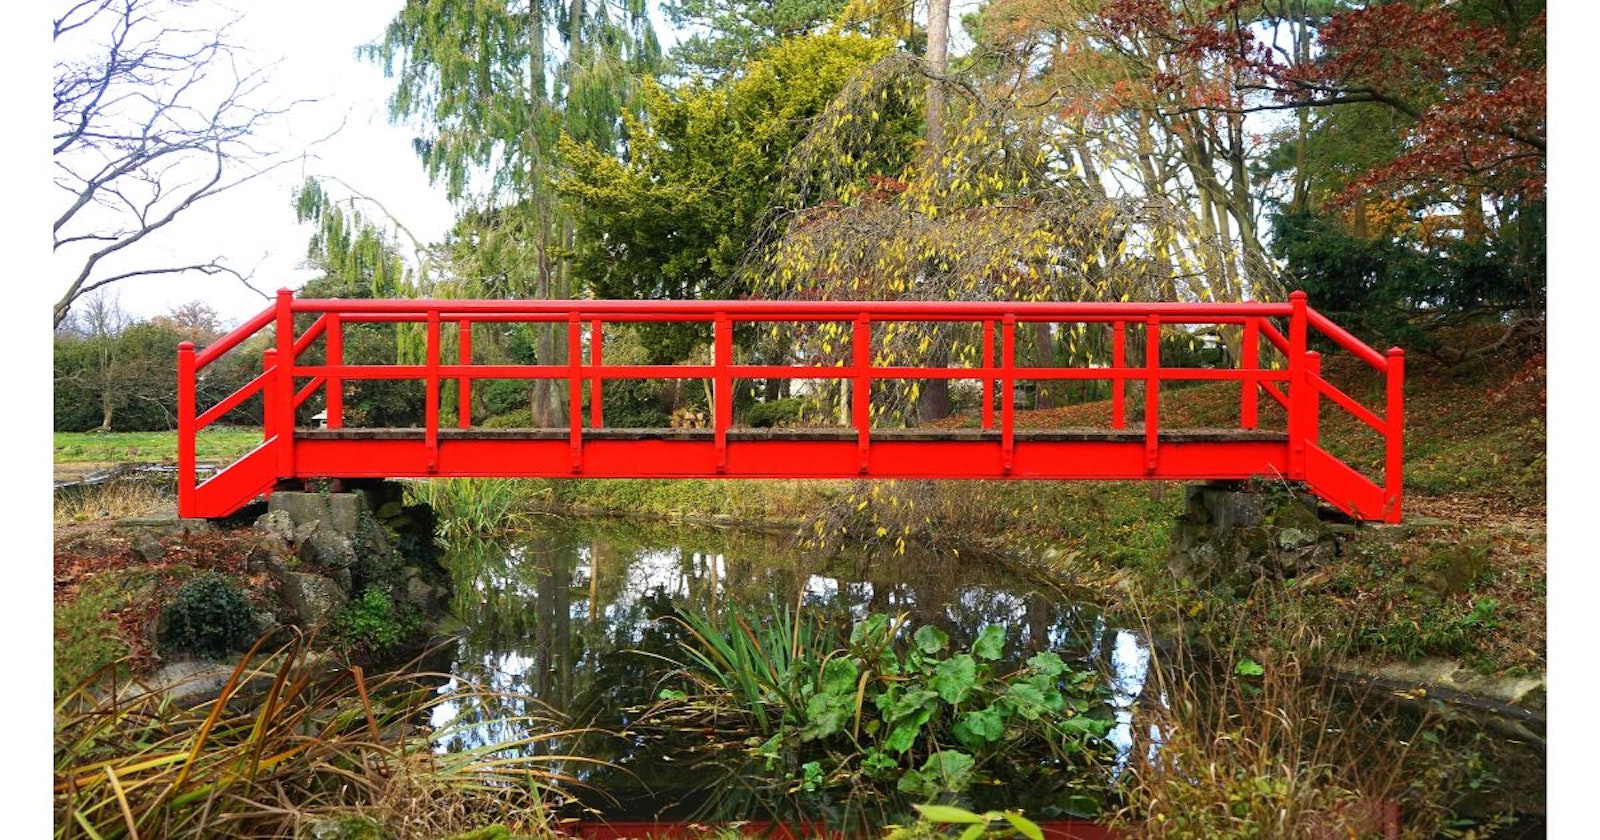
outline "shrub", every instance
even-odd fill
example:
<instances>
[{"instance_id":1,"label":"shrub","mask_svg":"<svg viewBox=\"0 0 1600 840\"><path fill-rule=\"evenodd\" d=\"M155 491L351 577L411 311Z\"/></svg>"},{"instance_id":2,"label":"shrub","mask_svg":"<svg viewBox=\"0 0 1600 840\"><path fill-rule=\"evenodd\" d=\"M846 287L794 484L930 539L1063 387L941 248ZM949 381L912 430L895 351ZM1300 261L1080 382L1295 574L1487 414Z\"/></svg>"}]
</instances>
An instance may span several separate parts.
<instances>
[{"instance_id":1,"label":"shrub","mask_svg":"<svg viewBox=\"0 0 1600 840\"><path fill-rule=\"evenodd\" d=\"M779 399L757 404L751 407L746 414L746 422L752 427L771 427L795 424L799 419L805 400L801 398L791 398Z\"/></svg>"},{"instance_id":2,"label":"shrub","mask_svg":"<svg viewBox=\"0 0 1600 840\"><path fill-rule=\"evenodd\" d=\"M213 572L193 578L179 587L172 600L162 611L160 639L163 646L171 650L189 652L208 658L218 658L230 652L241 650L252 640L256 629L250 606L241 588L227 576Z\"/></svg>"},{"instance_id":3,"label":"shrub","mask_svg":"<svg viewBox=\"0 0 1600 840\"><path fill-rule=\"evenodd\" d=\"M531 410L525 407L517 410L491 416L477 424L482 428L533 428Z\"/></svg>"},{"instance_id":4,"label":"shrub","mask_svg":"<svg viewBox=\"0 0 1600 840\"><path fill-rule=\"evenodd\" d=\"M416 607L408 602L396 602L381 588L371 587L364 590L361 596L349 602L334 621L335 637L345 646L368 653L385 650L409 639L422 627L421 617Z\"/></svg>"}]
</instances>

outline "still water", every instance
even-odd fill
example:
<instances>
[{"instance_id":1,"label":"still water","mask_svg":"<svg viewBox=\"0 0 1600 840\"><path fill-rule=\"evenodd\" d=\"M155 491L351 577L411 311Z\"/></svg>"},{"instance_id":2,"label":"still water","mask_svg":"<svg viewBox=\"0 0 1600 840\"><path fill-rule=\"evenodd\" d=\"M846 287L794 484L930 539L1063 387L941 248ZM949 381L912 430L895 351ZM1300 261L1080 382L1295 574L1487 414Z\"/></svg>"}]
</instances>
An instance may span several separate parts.
<instances>
[{"instance_id":1,"label":"still water","mask_svg":"<svg viewBox=\"0 0 1600 840\"><path fill-rule=\"evenodd\" d=\"M1131 707L1143 688L1150 653L1145 641L1073 595L1049 585L1020 558L930 552L859 549L826 555L803 550L788 536L679 525L551 518L538 529L508 539L455 546L444 559L455 579L454 613L463 626L442 694L471 685L492 690L485 702L444 702L433 714L440 750L484 749L513 743L518 751L583 756L594 761L562 763L591 807L611 818L687 818L703 816L708 793L686 761L691 744L643 732L638 716L658 697L689 634L672 616L680 612L717 613L731 606L754 618L787 610L818 611L843 623L874 613L909 614L913 626L934 624L948 633L955 648L968 644L986 624L1005 628L1007 659L1018 662L1043 650L1104 674L1116 726L1107 737L1123 765L1134 746ZM526 737L564 726L600 730L589 734L525 742Z\"/></svg>"}]
</instances>

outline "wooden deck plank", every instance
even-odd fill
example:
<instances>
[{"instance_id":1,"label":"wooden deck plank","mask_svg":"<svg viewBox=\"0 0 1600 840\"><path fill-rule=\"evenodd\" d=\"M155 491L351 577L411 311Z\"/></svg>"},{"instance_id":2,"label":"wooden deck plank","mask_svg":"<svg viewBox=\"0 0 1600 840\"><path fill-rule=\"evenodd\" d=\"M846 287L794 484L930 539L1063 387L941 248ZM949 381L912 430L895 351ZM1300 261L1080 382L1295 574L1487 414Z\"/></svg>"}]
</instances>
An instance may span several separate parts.
<instances>
[{"instance_id":1,"label":"wooden deck plank","mask_svg":"<svg viewBox=\"0 0 1600 840\"><path fill-rule=\"evenodd\" d=\"M1143 428L1113 429L1084 427L1076 428L1016 430L1015 439L1019 442L1037 441L1052 442L1132 442L1144 440ZM836 441L857 439L855 428L729 428L726 439L741 442L778 441ZM1288 438L1285 432L1265 430L1172 428L1159 431L1158 440L1163 443L1236 442L1282 442ZM998 429L915 429L873 429L871 439L875 441L1000 441ZM659 440L704 441L714 439L711 429L632 428L584 429L584 440ZM571 434L567 428L440 429L439 440L566 440ZM421 440L425 432L419 428L348 428L335 430L321 429L297 429L296 438L307 440Z\"/></svg>"}]
</instances>

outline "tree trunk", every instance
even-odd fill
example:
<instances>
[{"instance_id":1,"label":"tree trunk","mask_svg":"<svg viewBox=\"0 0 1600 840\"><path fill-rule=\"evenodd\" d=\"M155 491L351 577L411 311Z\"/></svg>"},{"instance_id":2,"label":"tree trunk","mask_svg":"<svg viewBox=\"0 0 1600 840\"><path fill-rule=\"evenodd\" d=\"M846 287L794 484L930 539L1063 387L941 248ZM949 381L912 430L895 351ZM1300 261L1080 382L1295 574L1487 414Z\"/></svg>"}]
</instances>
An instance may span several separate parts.
<instances>
[{"instance_id":1,"label":"tree trunk","mask_svg":"<svg viewBox=\"0 0 1600 840\"><path fill-rule=\"evenodd\" d=\"M928 83L926 99L927 146L931 161L937 161L944 145L943 119L944 101L943 78L948 71L948 29L950 13L950 0L930 0L926 59L930 72L934 77Z\"/></svg>"},{"instance_id":2,"label":"tree trunk","mask_svg":"<svg viewBox=\"0 0 1600 840\"><path fill-rule=\"evenodd\" d=\"M1034 347L1033 352L1033 365L1038 366L1050 366L1054 365L1051 325L1046 322L1036 322L1033 326ZM1036 392L1035 409L1047 409L1056 407L1056 388L1065 385L1065 381L1040 381Z\"/></svg>"}]
</instances>

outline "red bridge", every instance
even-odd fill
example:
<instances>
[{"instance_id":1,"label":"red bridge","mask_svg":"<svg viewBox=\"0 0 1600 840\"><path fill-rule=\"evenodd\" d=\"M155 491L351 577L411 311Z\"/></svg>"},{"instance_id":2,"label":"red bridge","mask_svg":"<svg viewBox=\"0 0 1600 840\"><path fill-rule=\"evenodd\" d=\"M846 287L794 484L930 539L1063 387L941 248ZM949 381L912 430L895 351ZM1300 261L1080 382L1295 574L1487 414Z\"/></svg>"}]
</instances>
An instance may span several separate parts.
<instances>
[{"instance_id":1,"label":"red bridge","mask_svg":"<svg viewBox=\"0 0 1600 840\"><path fill-rule=\"evenodd\" d=\"M1300 482L1353 518L1398 522L1401 516L1403 351L1376 352L1309 306L1299 291L1285 303L1107 303L297 299L282 289L275 304L208 348L179 347L179 511L185 517L223 517L285 482L322 478L441 477L1075 479L1217 480L1267 478ZM849 391L848 422L825 428L750 428L735 424L734 387L741 378L824 382ZM978 379L983 395L978 428L910 429L876 427L870 400L876 382ZM606 382L641 379L709 380L712 403L707 428L614 428L606 426L602 398ZM512 429L475 427L470 409L473 382L492 379L565 380L569 427ZM711 363L678 365L605 364L602 337L608 323L668 322L710 325ZM1099 380L1110 384L1112 417L1105 428L1017 428L1016 386L1021 382ZM735 359L734 329L746 324L822 325L838 327L843 356L803 365L742 364ZM888 366L873 356L874 341L910 322L981 333L981 363L965 366ZM1043 322L1110 330L1111 358L1107 366L1029 366L1016 363L1017 329ZM473 330L511 322L564 324L568 359L562 364L474 364ZM351 428L344 421L345 382L376 379L420 381L424 425L411 428ZM263 444L197 485L195 435L259 393L263 395ZM1239 382L1238 422L1228 428L1165 428L1159 420L1163 385L1199 381ZM344 326L372 322L417 324L426 337L422 364L345 364ZM253 336L272 331L263 372L239 391L201 411L196 404L196 380L206 367ZM1224 367L1162 366L1162 338L1202 326L1229 330L1237 339L1238 359ZM1322 377L1321 354L1307 346L1314 339L1351 354L1375 371L1385 405L1372 410ZM1361 471L1318 445L1323 410L1342 409L1369 426L1382 440ZM442 389L455 382L455 418L442 417ZM325 410L325 428L297 421L319 405ZM1127 348L1143 341L1142 362L1129 363Z\"/></svg>"}]
</instances>

